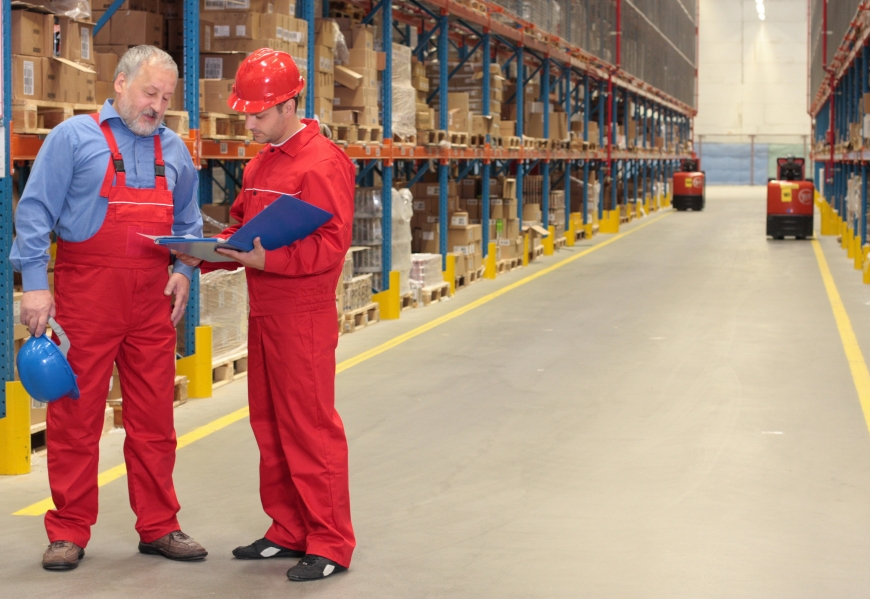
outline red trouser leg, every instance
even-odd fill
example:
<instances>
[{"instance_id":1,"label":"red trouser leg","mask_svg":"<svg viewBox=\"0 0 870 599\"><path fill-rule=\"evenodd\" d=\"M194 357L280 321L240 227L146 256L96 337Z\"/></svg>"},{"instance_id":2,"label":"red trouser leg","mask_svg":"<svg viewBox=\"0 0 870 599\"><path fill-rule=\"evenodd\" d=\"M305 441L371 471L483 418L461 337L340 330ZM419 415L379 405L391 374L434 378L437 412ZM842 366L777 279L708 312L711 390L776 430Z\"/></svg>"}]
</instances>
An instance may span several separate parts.
<instances>
[{"instance_id":1,"label":"red trouser leg","mask_svg":"<svg viewBox=\"0 0 870 599\"><path fill-rule=\"evenodd\" d=\"M172 479L176 453L176 438L173 414L176 332L170 321L170 304L163 294L167 279L166 272L139 271L137 279L137 289L132 326L123 341L117 358L123 398L123 418L126 434L124 453L128 474L128 485L131 508L137 516L136 529L142 541L148 543L180 528L176 517L179 507Z\"/></svg>"},{"instance_id":2,"label":"red trouser leg","mask_svg":"<svg viewBox=\"0 0 870 599\"><path fill-rule=\"evenodd\" d=\"M261 453L261 498L265 511L274 521L265 536L278 544L326 557L345 567L349 566L355 542L350 515L347 444L342 422L334 407L335 352L337 342L337 328L334 308L321 310L250 319L249 340L249 399L252 425ZM264 378L255 376L259 370Z\"/></svg>"},{"instance_id":3,"label":"red trouser leg","mask_svg":"<svg viewBox=\"0 0 870 599\"><path fill-rule=\"evenodd\" d=\"M66 540L85 548L90 538L90 528L97 521L99 442L102 432L113 363L124 334L125 325L114 311L125 309L124 292L128 282L122 275L116 282L116 287L97 303L91 293L100 281L97 268L60 264L55 271L57 311L57 320L63 327L72 345L68 357L82 394L77 401L65 398L49 404L47 414L47 456L49 480L55 509L46 513L45 524L49 541Z\"/></svg>"}]
</instances>

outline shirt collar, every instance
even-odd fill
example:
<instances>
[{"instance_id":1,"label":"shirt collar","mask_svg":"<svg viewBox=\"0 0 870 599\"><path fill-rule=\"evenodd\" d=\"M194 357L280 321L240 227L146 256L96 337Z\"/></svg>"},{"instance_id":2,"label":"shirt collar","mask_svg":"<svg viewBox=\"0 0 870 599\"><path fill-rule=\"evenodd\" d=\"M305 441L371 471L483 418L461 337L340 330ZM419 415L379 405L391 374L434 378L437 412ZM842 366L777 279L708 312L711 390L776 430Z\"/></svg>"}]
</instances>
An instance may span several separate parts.
<instances>
[{"instance_id":1,"label":"shirt collar","mask_svg":"<svg viewBox=\"0 0 870 599\"><path fill-rule=\"evenodd\" d=\"M137 135L130 131L126 124L117 112L113 105L114 99L107 99L101 109L99 118L100 124L109 119L117 119L121 126L132 135ZM162 121L161 123L152 135L157 134L162 134L165 128L165 125Z\"/></svg>"},{"instance_id":2,"label":"shirt collar","mask_svg":"<svg viewBox=\"0 0 870 599\"><path fill-rule=\"evenodd\" d=\"M308 119L300 119L304 127L281 145L276 147L291 157L295 157L296 155L311 139L320 134L320 128L318 120Z\"/></svg>"}]
</instances>

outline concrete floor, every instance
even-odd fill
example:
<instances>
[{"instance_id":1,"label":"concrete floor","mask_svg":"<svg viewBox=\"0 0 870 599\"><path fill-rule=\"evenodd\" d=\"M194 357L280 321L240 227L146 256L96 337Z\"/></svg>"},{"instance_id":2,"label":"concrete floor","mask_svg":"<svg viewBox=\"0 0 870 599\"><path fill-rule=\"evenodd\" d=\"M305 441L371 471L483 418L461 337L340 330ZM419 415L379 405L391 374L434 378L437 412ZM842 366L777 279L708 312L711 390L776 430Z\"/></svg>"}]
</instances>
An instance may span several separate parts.
<instances>
[{"instance_id":1,"label":"concrete floor","mask_svg":"<svg viewBox=\"0 0 870 599\"><path fill-rule=\"evenodd\" d=\"M274 597L282 595L347 599L486 598L866 598L870 587L870 438L810 242L765 240L764 189L758 188L709 188L707 209L701 213L675 213L337 375L338 404L350 437L353 518L359 543L351 571L319 583L293 584L283 574L293 561L241 562L230 557L231 548L261 537L267 525L257 497L257 451L247 421L238 422L180 450L176 472L183 528L212 552L206 562L183 564L138 554L124 479L101 488L102 511L84 562L74 573L47 573L38 565L46 542L41 518L10 514L48 495L44 456L37 459L32 475L0 479L0 597ZM490 282L478 283L452 300L342 338L338 358L343 361L609 238L602 237ZM820 240L865 355L870 355L870 292L831 237ZM246 386L242 381L218 390L213 399L192 401L175 411L180 435L246 405ZM121 462L122 433L103 437L103 470ZM628 232L653 220L645 219L622 229Z\"/></svg>"}]
</instances>

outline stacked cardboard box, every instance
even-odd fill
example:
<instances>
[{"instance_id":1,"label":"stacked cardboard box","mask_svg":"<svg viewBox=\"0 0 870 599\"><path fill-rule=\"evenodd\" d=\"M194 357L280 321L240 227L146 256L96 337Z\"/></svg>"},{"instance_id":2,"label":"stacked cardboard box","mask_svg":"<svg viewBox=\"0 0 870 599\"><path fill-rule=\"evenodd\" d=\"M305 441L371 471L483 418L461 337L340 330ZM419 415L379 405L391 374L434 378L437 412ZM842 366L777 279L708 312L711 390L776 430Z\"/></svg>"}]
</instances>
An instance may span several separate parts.
<instances>
[{"instance_id":1,"label":"stacked cardboard box","mask_svg":"<svg viewBox=\"0 0 870 599\"><path fill-rule=\"evenodd\" d=\"M379 101L378 78L378 53L374 48L374 28L368 25L352 24L349 19L336 19L348 47L348 57L346 61L336 62L338 74L334 91L333 108L333 119L335 123L348 124L356 124L361 127L379 127L378 105Z\"/></svg>"},{"instance_id":2,"label":"stacked cardboard box","mask_svg":"<svg viewBox=\"0 0 870 599\"><path fill-rule=\"evenodd\" d=\"M521 257L523 249L523 239L520 232L518 210L516 194L516 180L512 178L500 177L498 185L492 190L499 190L501 198L491 200L491 217L496 223L496 238L499 248L501 259L513 259Z\"/></svg>"},{"instance_id":3,"label":"stacked cardboard box","mask_svg":"<svg viewBox=\"0 0 870 599\"><path fill-rule=\"evenodd\" d=\"M430 131L438 129L438 115L432 107L427 103L427 99L430 92L430 83L426 73L426 66L412 57L411 68L411 85L416 90L415 109L415 124L418 131Z\"/></svg>"},{"instance_id":4,"label":"stacked cardboard box","mask_svg":"<svg viewBox=\"0 0 870 599\"><path fill-rule=\"evenodd\" d=\"M13 101L36 100L93 104L96 100L96 72L94 68L93 24L53 14L44 14L23 10L13 10L12 15L12 53Z\"/></svg>"},{"instance_id":5,"label":"stacked cardboard box","mask_svg":"<svg viewBox=\"0 0 870 599\"><path fill-rule=\"evenodd\" d=\"M311 82L314 92L314 115L321 123L332 123L335 82L335 49L340 31L336 22L330 19L317 19L315 23L315 50L314 63L315 73Z\"/></svg>"}]
</instances>

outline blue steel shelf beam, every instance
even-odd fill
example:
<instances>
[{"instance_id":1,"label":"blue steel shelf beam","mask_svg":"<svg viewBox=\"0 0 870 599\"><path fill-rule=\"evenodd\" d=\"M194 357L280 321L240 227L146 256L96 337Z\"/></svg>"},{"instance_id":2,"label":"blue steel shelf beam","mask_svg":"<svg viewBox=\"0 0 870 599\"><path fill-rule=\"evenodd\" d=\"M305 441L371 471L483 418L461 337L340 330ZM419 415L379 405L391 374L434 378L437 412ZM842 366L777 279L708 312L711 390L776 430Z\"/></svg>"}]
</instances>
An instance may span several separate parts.
<instances>
[{"instance_id":1,"label":"blue steel shelf beam","mask_svg":"<svg viewBox=\"0 0 870 599\"><path fill-rule=\"evenodd\" d=\"M539 68L542 72L541 99L544 111L543 116L543 135L544 139L549 139L549 129L550 117L549 112L550 104L549 100L550 96L550 62L549 58L545 58ZM550 164L549 160L545 160L542 166L542 202L541 206L542 214L542 225L546 230L549 224L549 202L550 180Z\"/></svg>"},{"instance_id":2,"label":"blue steel shelf beam","mask_svg":"<svg viewBox=\"0 0 870 599\"><path fill-rule=\"evenodd\" d=\"M449 47L448 14L443 10L439 18L438 62L441 67L439 71L439 130L448 131L448 72L444 65L448 65ZM442 269L446 270L446 264L448 228L448 201L447 197L448 187L448 173L449 165L443 160L439 165L439 246L442 256Z\"/></svg>"},{"instance_id":3,"label":"blue steel shelf beam","mask_svg":"<svg viewBox=\"0 0 870 599\"><path fill-rule=\"evenodd\" d=\"M484 159L482 167L481 195L482 199L482 247L484 257L488 257L490 237L490 173L491 165L489 159ZM484 117L490 117L491 101L490 76L491 64L491 41L489 32L485 30L482 35L483 72L482 85L483 104L482 108ZM488 131L485 138L485 146L489 147L492 139Z\"/></svg>"},{"instance_id":4,"label":"blue steel shelf beam","mask_svg":"<svg viewBox=\"0 0 870 599\"><path fill-rule=\"evenodd\" d=\"M114 0L97 22L94 27L93 35L96 36L99 32L116 12L123 5L126 0Z\"/></svg>"}]
</instances>

